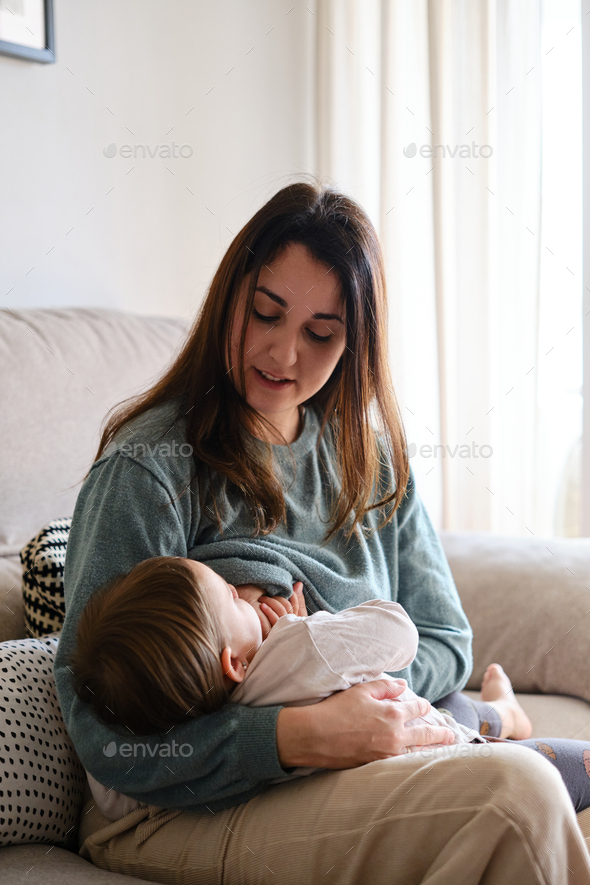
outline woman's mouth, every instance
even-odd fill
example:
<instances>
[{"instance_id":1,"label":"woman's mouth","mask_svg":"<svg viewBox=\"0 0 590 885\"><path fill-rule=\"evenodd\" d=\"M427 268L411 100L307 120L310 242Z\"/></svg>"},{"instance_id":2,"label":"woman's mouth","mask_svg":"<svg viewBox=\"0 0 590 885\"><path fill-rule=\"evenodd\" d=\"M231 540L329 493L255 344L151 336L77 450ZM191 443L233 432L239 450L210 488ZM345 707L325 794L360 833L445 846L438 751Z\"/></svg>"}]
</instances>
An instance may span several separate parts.
<instances>
[{"instance_id":1,"label":"woman's mouth","mask_svg":"<svg viewBox=\"0 0 590 885\"><path fill-rule=\"evenodd\" d=\"M282 389L294 382L290 379L278 380L272 380L276 376L268 377L265 372L264 374L254 366L256 376L260 383L264 386L270 389Z\"/></svg>"}]
</instances>

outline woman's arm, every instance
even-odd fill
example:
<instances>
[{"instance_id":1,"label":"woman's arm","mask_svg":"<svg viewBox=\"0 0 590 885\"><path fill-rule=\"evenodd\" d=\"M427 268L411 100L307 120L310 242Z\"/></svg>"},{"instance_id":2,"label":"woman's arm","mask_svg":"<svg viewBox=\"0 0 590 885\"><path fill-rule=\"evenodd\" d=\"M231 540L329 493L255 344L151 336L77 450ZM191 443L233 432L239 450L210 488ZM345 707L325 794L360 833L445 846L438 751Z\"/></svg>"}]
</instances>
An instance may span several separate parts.
<instances>
[{"instance_id":1,"label":"woman's arm","mask_svg":"<svg viewBox=\"0 0 590 885\"><path fill-rule=\"evenodd\" d=\"M246 801L261 790L267 780L285 775L277 755L276 722L281 706L254 709L228 702L220 711L200 719L192 719L162 735L134 735L128 730L111 729L97 720L88 704L83 703L73 691L69 657L75 645L77 621L87 601L97 588L120 572L129 571L138 561L158 555L187 556L186 526L194 516L199 496L187 493L173 503L163 470L158 477L151 458L131 458L116 454L95 464L81 490L76 504L67 550L64 580L66 603L66 615L55 660L54 673L61 712L83 766L100 782L140 801L163 806L214 809Z\"/></svg>"},{"instance_id":2,"label":"woman's arm","mask_svg":"<svg viewBox=\"0 0 590 885\"><path fill-rule=\"evenodd\" d=\"M267 668L258 672L258 684L243 702L257 706L277 703L296 704L282 709L277 720L277 741L279 758L283 766L301 765L328 768L347 768L403 752L406 747L454 741L452 732L444 727L433 728L429 723L409 727L406 723L414 716L423 715L431 709L429 702L417 697L400 703L398 697L406 688L406 680L394 680L389 677L354 686L364 689L355 693L350 687L350 681L366 678L373 666L377 676L386 665L409 662L414 656L418 640L417 630L399 604L383 600L373 600L335 614L320 611L305 619L295 620L285 618L284 600L273 598L267 609L272 625L269 643L280 648L280 658L286 666ZM328 696L327 700L299 707L303 700Z\"/></svg>"},{"instance_id":3,"label":"woman's arm","mask_svg":"<svg viewBox=\"0 0 590 885\"><path fill-rule=\"evenodd\" d=\"M387 551L388 561L394 562L397 550L398 586L397 602L402 605L416 626L420 637L416 657L410 666L393 674L405 678L413 691L433 702L454 690L461 690L467 682L473 668L472 647L472 631L462 606L443 548L422 501L416 492L413 472L410 468L410 478L406 492L397 514L397 541L392 530L384 538L384 549L388 543L395 545Z\"/></svg>"},{"instance_id":4,"label":"woman's arm","mask_svg":"<svg viewBox=\"0 0 590 885\"><path fill-rule=\"evenodd\" d=\"M295 766L341 769L350 768L373 761L404 753L407 747L453 743L455 734L448 728L428 724L407 726L405 722L426 715L432 707L426 699L419 697L411 701L396 704L395 698L407 687L403 680L397 683L388 678L355 685L314 705L282 708L277 719L277 742L279 759L284 768Z\"/></svg>"}]
</instances>

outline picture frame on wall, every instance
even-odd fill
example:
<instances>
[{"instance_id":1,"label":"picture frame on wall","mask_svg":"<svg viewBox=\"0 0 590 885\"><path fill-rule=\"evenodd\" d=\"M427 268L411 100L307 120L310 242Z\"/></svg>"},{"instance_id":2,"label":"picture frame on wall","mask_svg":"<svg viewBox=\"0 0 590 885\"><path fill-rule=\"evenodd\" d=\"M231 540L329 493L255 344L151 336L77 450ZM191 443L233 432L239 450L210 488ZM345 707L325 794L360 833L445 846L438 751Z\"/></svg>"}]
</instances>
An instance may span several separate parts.
<instances>
[{"instance_id":1,"label":"picture frame on wall","mask_svg":"<svg viewBox=\"0 0 590 885\"><path fill-rule=\"evenodd\" d=\"M55 63L55 45L53 11L53 0L0 0L0 54L10 56L24 60L46 63Z\"/></svg>"}]
</instances>

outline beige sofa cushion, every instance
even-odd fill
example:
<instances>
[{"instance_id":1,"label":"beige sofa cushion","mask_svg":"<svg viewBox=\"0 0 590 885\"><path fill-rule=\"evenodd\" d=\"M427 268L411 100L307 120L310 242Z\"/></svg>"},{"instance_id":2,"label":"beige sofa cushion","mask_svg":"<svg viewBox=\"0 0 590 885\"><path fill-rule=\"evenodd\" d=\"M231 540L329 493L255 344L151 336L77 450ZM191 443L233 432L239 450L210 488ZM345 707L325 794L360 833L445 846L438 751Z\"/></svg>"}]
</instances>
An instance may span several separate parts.
<instances>
[{"instance_id":1,"label":"beige sofa cushion","mask_svg":"<svg viewBox=\"0 0 590 885\"><path fill-rule=\"evenodd\" d=\"M3 885L153 885L153 882L122 874L100 869L72 851L57 847L50 848L46 845L18 845L0 849L0 865Z\"/></svg>"},{"instance_id":2,"label":"beige sofa cushion","mask_svg":"<svg viewBox=\"0 0 590 885\"><path fill-rule=\"evenodd\" d=\"M2 420L0 424L0 450L2 457L0 476L0 555L17 554L45 523L58 517L71 516L80 485L93 460L99 440L99 429L108 412L116 403L148 387L171 360L186 334L189 324L179 319L137 316L112 310L73 309L0 310L0 365L2 369Z\"/></svg>"},{"instance_id":3,"label":"beige sofa cushion","mask_svg":"<svg viewBox=\"0 0 590 885\"><path fill-rule=\"evenodd\" d=\"M481 532L441 532L440 536L466 613L474 632L474 669L466 688L478 690L486 667L491 661L500 663L509 676L516 691L526 693L566 694L590 701L589 657L590 652L590 538L579 539L514 537Z\"/></svg>"},{"instance_id":4,"label":"beige sofa cushion","mask_svg":"<svg viewBox=\"0 0 590 885\"><path fill-rule=\"evenodd\" d=\"M561 695L527 694L516 693L516 697L531 721L532 727L532 738L541 738L545 737L562 738L590 741L590 704L580 699ZM479 700L480 696L479 692L467 689L464 693L469 697Z\"/></svg>"},{"instance_id":5,"label":"beige sofa cushion","mask_svg":"<svg viewBox=\"0 0 590 885\"><path fill-rule=\"evenodd\" d=\"M27 635L24 624L24 607L22 583L22 569L19 557L0 557L0 643L9 640L23 638Z\"/></svg>"}]
</instances>

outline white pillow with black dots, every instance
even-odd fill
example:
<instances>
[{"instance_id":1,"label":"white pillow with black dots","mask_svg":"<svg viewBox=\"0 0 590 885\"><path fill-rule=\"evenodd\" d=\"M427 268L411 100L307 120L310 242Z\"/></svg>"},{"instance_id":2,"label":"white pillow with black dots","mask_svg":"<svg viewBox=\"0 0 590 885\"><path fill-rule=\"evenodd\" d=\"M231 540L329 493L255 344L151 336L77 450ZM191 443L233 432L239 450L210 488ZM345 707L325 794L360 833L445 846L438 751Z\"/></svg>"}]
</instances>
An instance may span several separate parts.
<instances>
[{"instance_id":1,"label":"white pillow with black dots","mask_svg":"<svg viewBox=\"0 0 590 885\"><path fill-rule=\"evenodd\" d=\"M78 822L82 806L86 779L84 770L67 732L60 710L53 675L53 662L59 639L59 633L44 637L0 642L0 846L35 843L48 843L75 850Z\"/></svg>"}]
</instances>

